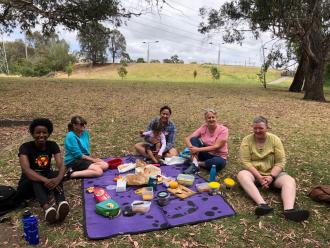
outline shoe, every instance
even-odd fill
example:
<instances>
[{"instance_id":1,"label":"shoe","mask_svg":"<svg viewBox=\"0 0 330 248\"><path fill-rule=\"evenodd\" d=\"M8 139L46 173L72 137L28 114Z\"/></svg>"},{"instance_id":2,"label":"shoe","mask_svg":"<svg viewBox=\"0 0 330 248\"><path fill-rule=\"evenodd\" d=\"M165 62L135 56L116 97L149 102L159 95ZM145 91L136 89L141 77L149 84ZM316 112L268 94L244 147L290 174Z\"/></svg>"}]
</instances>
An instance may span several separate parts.
<instances>
[{"instance_id":1,"label":"shoe","mask_svg":"<svg viewBox=\"0 0 330 248\"><path fill-rule=\"evenodd\" d=\"M63 177L62 181L67 181L71 179L71 175L74 171L73 172L72 168L68 168L68 169Z\"/></svg>"},{"instance_id":2,"label":"shoe","mask_svg":"<svg viewBox=\"0 0 330 248\"><path fill-rule=\"evenodd\" d=\"M255 209L255 215L260 216L266 215L267 214L273 211L273 208L271 207L267 204L259 204Z\"/></svg>"},{"instance_id":3,"label":"shoe","mask_svg":"<svg viewBox=\"0 0 330 248\"><path fill-rule=\"evenodd\" d=\"M184 169L183 174L197 174L195 173L199 172L199 167L196 167L195 164L194 164L191 162L189 167L185 170Z\"/></svg>"},{"instance_id":4,"label":"shoe","mask_svg":"<svg viewBox=\"0 0 330 248\"><path fill-rule=\"evenodd\" d=\"M66 217L68 215L69 211L70 210L69 205L67 201L63 201L61 202L60 202L58 206L57 211L56 217L58 221L62 222Z\"/></svg>"},{"instance_id":5,"label":"shoe","mask_svg":"<svg viewBox=\"0 0 330 248\"><path fill-rule=\"evenodd\" d=\"M285 218L293 221L300 222L308 219L310 214L308 210L301 210L295 209L291 209L289 210L285 210L284 213Z\"/></svg>"},{"instance_id":6,"label":"shoe","mask_svg":"<svg viewBox=\"0 0 330 248\"><path fill-rule=\"evenodd\" d=\"M50 224L52 224L56 222L57 218L57 213L55 208L53 207L49 207L45 212L45 220Z\"/></svg>"}]
</instances>

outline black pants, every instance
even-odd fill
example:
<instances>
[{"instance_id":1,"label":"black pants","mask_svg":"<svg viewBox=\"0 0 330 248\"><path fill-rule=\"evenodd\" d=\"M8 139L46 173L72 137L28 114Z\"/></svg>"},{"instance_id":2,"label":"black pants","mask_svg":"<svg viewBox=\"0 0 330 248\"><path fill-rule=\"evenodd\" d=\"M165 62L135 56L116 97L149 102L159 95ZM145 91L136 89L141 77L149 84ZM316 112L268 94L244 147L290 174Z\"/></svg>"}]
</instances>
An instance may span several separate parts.
<instances>
[{"instance_id":1,"label":"black pants","mask_svg":"<svg viewBox=\"0 0 330 248\"><path fill-rule=\"evenodd\" d=\"M44 186L44 184L40 182L36 182L29 179L22 173L19 183L18 183L16 199L17 201L21 201L35 197L41 206L41 207L48 203L50 193L53 193L56 201L56 203L58 203L65 200L65 199L62 181L55 189L51 190ZM49 179L57 177L58 173L58 171L51 171L47 174L42 176L48 177L47 178Z\"/></svg>"}]
</instances>

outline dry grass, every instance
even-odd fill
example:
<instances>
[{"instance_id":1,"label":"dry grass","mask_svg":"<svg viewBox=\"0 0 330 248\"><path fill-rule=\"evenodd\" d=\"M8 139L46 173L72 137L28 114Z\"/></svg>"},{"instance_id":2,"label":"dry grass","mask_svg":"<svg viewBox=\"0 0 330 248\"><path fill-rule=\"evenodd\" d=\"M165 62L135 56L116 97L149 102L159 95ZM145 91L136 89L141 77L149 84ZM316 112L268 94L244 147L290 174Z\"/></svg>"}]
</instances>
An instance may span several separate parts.
<instances>
[{"instance_id":1,"label":"dry grass","mask_svg":"<svg viewBox=\"0 0 330 248\"><path fill-rule=\"evenodd\" d=\"M183 138L203 123L202 108L212 107L219 111L219 119L227 121L230 129L230 156L228 166L222 176L235 176L239 170L238 150L241 139L250 132L251 121L255 115L263 115L269 118L273 127L273 132L283 140L288 156L288 172L297 179L297 203L299 207L311 209L311 219L304 223L294 223L284 220L281 215L282 207L278 194L264 193L265 197L275 208L274 214L257 220L253 214L254 205L240 189L226 193L227 199L237 212L237 216L200 224L132 236L126 235L102 241L87 241L83 234L80 183L73 181L65 183L66 194L72 208L71 214L62 226L48 226L41 220L40 227L41 247L228 247L326 247L330 246L329 233L330 216L326 206L312 201L305 195L309 188L319 182L330 184L329 157L328 152L330 145L330 112L329 103L322 103L301 101L302 95L289 93L275 85L266 90L257 85L236 84L232 86L210 83L196 84L180 83L95 80L31 79L2 78L0 82L0 118L30 119L41 116L51 118L55 125L55 131L51 138L57 141L62 147L68 121L72 115L79 114L86 117L91 134L92 152L101 157L123 155L127 150L133 152L132 145L139 140L138 131L146 126L150 119L158 114L159 107L168 103L173 109L172 117L178 128L177 145L180 151L184 146ZM13 185L17 184L20 172L17 156L17 149L22 142L30 139L29 134L22 129L3 131L9 133L1 144L0 159L0 182ZM19 237L22 232L19 218L22 211L13 212L11 225L0 224L0 243L17 247L25 244ZM42 215L41 211L35 203L31 205L32 212ZM3 235L4 229L12 234L10 240L8 235Z\"/></svg>"}]
</instances>

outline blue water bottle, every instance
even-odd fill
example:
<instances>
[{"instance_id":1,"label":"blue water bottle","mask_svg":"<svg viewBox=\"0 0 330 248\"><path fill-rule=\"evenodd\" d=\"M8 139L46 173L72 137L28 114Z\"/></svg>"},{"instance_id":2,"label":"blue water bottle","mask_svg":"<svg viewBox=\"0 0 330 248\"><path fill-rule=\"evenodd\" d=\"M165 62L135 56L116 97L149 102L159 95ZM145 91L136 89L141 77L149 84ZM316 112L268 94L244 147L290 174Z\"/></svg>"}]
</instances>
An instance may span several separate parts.
<instances>
[{"instance_id":1,"label":"blue water bottle","mask_svg":"<svg viewBox=\"0 0 330 248\"><path fill-rule=\"evenodd\" d=\"M210 172L209 181L211 182L216 181L216 165L212 165Z\"/></svg>"},{"instance_id":2,"label":"blue water bottle","mask_svg":"<svg viewBox=\"0 0 330 248\"><path fill-rule=\"evenodd\" d=\"M38 225L38 221L36 217L31 214L29 210L26 210L23 215L23 216L22 220L23 224L24 237L27 242L31 245L35 245L39 244Z\"/></svg>"}]
</instances>

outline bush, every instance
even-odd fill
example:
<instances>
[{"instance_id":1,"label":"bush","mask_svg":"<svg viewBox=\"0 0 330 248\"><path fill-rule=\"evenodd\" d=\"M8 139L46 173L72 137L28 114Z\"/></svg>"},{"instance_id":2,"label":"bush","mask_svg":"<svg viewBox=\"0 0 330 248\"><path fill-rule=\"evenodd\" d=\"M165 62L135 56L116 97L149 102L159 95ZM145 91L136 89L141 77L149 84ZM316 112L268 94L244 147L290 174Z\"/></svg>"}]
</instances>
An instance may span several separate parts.
<instances>
[{"instance_id":1,"label":"bush","mask_svg":"<svg viewBox=\"0 0 330 248\"><path fill-rule=\"evenodd\" d=\"M123 66L122 66L118 68L118 74L122 79L123 81L123 79L127 74L128 73L127 69Z\"/></svg>"},{"instance_id":2,"label":"bush","mask_svg":"<svg viewBox=\"0 0 330 248\"><path fill-rule=\"evenodd\" d=\"M220 72L218 68L213 66L213 67L210 68L211 73L212 77L214 80L218 80L220 77Z\"/></svg>"},{"instance_id":3,"label":"bush","mask_svg":"<svg viewBox=\"0 0 330 248\"><path fill-rule=\"evenodd\" d=\"M73 66L72 62L69 62L69 63L66 67L65 69L67 73L68 77L70 77L73 71Z\"/></svg>"}]
</instances>

